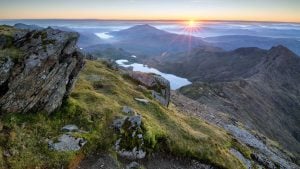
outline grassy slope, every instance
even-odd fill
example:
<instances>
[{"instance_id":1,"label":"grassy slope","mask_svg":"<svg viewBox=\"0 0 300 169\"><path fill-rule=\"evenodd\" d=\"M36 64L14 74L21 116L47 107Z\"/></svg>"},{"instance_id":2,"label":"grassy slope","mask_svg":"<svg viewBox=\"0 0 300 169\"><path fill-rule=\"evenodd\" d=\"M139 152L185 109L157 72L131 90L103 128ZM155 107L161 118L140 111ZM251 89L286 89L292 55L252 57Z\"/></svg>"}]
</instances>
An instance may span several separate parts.
<instances>
[{"instance_id":1,"label":"grassy slope","mask_svg":"<svg viewBox=\"0 0 300 169\"><path fill-rule=\"evenodd\" d=\"M69 99L64 104L60 110L49 116L42 113L36 114L18 115L12 114L1 117L0 126L0 168L9 167L16 169L23 168L34 168L38 166L42 168L57 168L63 166L73 167L83 157L87 154L98 150L111 152L114 141L116 139L110 126L113 120L117 116L124 116L121 112L122 106L126 105L130 106L143 116L143 124L147 132L145 136L146 143L149 152L157 150L164 151L178 155L195 158L203 162L212 164L222 168L244 168L240 162L228 152L232 146L241 151L249 157L249 150L245 148L235 141L224 131L197 118L188 117L180 113L171 105L170 108L166 108L153 101L150 94L146 91L141 91L133 81L113 70L108 69L106 65L100 62L92 61L87 61L85 68L81 73L76 85ZM88 140L88 144L79 152L54 152L48 149L47 144L47 138L53 138L58 137L61 132L60 129L64 124L76 124L82 129L90 132L83 134L78 134ZM148 105L143 105L138 103L133 99L136 97L147 98L152 102ZM1 151L9 150L12 155L11 157L3 157ZM1 124L3 128L1 132Z\"/></svg>"},{"instance_id":2,"label":"grassy slope","mask_svg":"<svg viewBox=\"0 0 300 169\"><path fill-rule=\"evenodd\" d=\"M2 25L0 25L0 35L6 38L6 45L4 49L0 49L0 64L5 61L8 57L12 59L15 62L17 62L21 60L22 58L22 52L13 46L13 34L17 31L21 31L16 29L10 26Z\"/></svg>"}]
</instances>

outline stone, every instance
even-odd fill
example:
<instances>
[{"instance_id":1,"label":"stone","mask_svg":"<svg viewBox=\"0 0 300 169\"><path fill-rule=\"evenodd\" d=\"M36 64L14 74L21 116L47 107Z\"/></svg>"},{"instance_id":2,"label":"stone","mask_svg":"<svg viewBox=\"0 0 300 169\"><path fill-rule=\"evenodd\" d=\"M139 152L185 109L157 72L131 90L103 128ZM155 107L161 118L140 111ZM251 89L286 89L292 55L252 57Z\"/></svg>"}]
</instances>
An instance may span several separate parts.
<instances>
[{"instance_id":1,"label":"stone","mask_svg":"<svg viewBox=\"0 0 300 169\"><path fill-rule=\"evenodd\" d=\"M131 125L131 127L140 127L142 122L142 116L141 115L137 115L135 116L131 116L126 119L126 120L130 121Z\"/></svg>"},{"instance_id":2,"label":"stone","mask_svg":"<svg viewBox=\"0 0 300 169\"><path fill-rule=\"evenodd\" d=\"M136 162L134 161L132 162L126 166L126 169L139 169L140 167L140 165Z\"/></svg>"},{"instance_id":3,"label":"stone","mask_svg":"<svg viewBox=\"0 0 300 169\"><path fill-rule=\"evenodd\" d=\"M48 141L49 147L54 150L59 151L77 151L81 149L87 142L87 141L82 138L76 138L68 134L63 134L58 138L58 142L54 143L52 140Z\"/></svg>"},{"instance_id":4,"label":"stone","mask_svg":"<svg viewBox=\"0 0 300 169\"><path fill-rule=\"evenodd\" d=\"M146 87L142 85L138 85L139 88L143 90L147 90L147 88Z\"/></svg>"},{"instance_id":5,"label":"stone","mask_svg":"<svg viewBox=\"0 0 300 169\"><path fill-rule=\"evenodd\" d=\"M134 110L130 107L128 106L123 106L122 111L123 113L130 114L135 114Z\"/></svg>"},{"instance_id":6,"label":"stone","mask_svg":"<svg viewBox=\"0 0 300 169\"><path fill-rule=\"evenodd\" d=\"M120 137L115 143L115 149L118 150L120 149L120 145L121 139Z\"/></svg>"},{"instance_id":7,"label":"stone","mask_svg":"<svg viewBox=\"0 0 300 169\"><path fill-rule=\"evenodd\" d=\"M141 126L142 124L142 116L140 115L135 115L127 117L116 119L113 123L118 132L118 138L115 143L115 149L116 151L121 157L129 159L140 159L145 158L146 154L146 153L143 149L144 142L143 135L143 130ZM123 145L130 145L129 147Z\"/></svg>"},{"instance_id":8,"label":"stone","mask_svg":"<svg viewBox=\"0 0 300 169\"><path fill-rule=\"evenodd\" d=\"M115 130L119 131L123 125L125 121L125 119L123 118L119 118L114 120L112 125Z\"/></svg>"},{"instance_id":9,"label":"stone","mask_svg":"<svg viewBox=\"0 0 300 169\"><path fill-rule=\"evenodd\" d=\"M65 125L62 129L63 131L72 132L80 130L79 129L76 125L70 124L69 125Z\"/></svg>"},{"instance_id":10,"label":"stone","mask_svg":"<svg viewBox=\"0 0 300 169\"><path fill-rule=\"evenodd\" d=\"M242 154L238 151L235 149L230 149L230 152L240 160L247 168L247 169L251 169L252 167L251 161L243 156L243 154Z\"/></svg>"},{"instance_id":11,"label":"stone","mask_svg":"<svg viewBox=\"0 0 300 169\"><path fill-rule=\"evenodd\" d=\"M12 58L7 57L5 62L1 64L0 62L0 86L2 87L6 87L1 85L5 83L6 82L7 84L8 79L10 76L10 74L14 65L14 64L11 59Z\"/></svg>"},{"instance_id":12,"label":"stone","mask_svg":"<svg viewBox=\"0 0 300 169\"><path fill-rule=\"evenodd\" d=\"M144 104L148 104L150 102L146 99L136 98L134 99L139 102Z\"/></svg>"},{"instance_id":13,"label":"stone","mask_svg":"<svg viewBox=\"0 0 300 169\"><path fill-rule=\"evenodd\" d=\"M259 163L260 164L261 164L266 167L270 169L275 169L277 168L275 164L265 156L261 154L258 154L254 153L252 154L251 155L252 159L253 159Z\"/></svg>"},{"instance_id":14,"label":"stone","mask_svg":"<svg viewBox=\"0 0 300 169\"><path fill-rule=\"evenodd\" d=\"M256 150L256 152L252 154L252 159L254 159L260 163L268 168L276 168L276 164L280 166L280 168L295 168L296 166L297 165L289 161L280 154L276 153L266 145L263 142L263 141L253 135L253 134L246 130L233 125L227 125L226 124L225 129L233 135L236 139L245 144L251 147Z\"/></svg>"},{"instance_id":15,"label":"stone","mask_svg":"<svg viewBox=\"0 0 300 169\"><path fill-rule=\"evenodd\" d=\"M129 73L128 73L131 78L135 80L139 83L140 88L145 88L149 89L153 91L152 93L153 97L163 105L166 106L168 106L170 101L170 82L164 78L158 75L150 73L146 73L140 72L129 71Z\"/></svg>"},{"instance_id":16,"label":"stone","mask_svg":"<svg viewBox=\"0 0 300 169\"><path fill-rule=\"evenodd\" d=\"M11 157L12 156L10 152L7 150L6 149L3 153L3 156L7 157Z\"/></svg>"},{"instance_id":17,"label":"stone","mask_svg":"<svg viewBox=\"0 0 300 169\"><path fill-rule=\"evenodd\" d=\"M49 114L59 107L62 103L63 99L68 97L77 79L78 74L84 65L84 61L82 55L77 49L76 44L79 34L72 32L66 32L49 28L46 29L30 31L22 30L21 33L15 33L13 44L22 54L22 58L18 60L19 64L13 63L16 62L7 57L6 61L0 63L0 86L1 90L0 99L0 111L4 113L7 112L22 113L43 111Z\"/></svg>"},{"instance_id":18,"label":"stone","mask_svg":"<svg viewBox=\"0 0 300 169\"><path fill-rule=\"evenodd\" d=\"M142 140L143 136L142 134L138 134L137 136L140 140L141 138Z\"/></svg>"},{"instance_id":19,"label":"stone","mask_svg":"<svg viewBox=\"0 0 300 169\"><path fill-rule=\"evenodd\" d=\"M152 96L155 100L159 101L162 105L167 106L169 104L167 99L166 99L159 93L153 90L150 92L152 92Z\"/></svg>"},{"instance_id":20,"label":"stone","mask_svg":"<svg viewBox=\"0 0 300 169\"><path fill-rule=\"evenodd\" d=\"M130 151L124 150L118 151L118 153L121 157L129 159L142 159L146 157L146 152L140 149L137 149L136 147Z\"/></svg>"}]
</instances>

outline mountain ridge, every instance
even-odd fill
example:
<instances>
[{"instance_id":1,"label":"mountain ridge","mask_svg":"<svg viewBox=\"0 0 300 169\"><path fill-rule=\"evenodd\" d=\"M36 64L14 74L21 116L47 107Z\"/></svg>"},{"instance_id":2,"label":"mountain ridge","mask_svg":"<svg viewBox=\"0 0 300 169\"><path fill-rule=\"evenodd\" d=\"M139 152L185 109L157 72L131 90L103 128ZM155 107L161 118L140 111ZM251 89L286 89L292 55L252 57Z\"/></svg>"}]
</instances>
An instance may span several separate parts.
<instances>
[{"instance_id":1,"label":"mountain ridge","mask_svg":"<svg viewBox=\"0 0 300 169\"><path fill-rule=\"evenodd\" d=\"M179 91L183 94L202 103L215 108L220 111L226 112L246 125L263 133L273 139L277 140L287 148L297 154L299 159L300 148L299 136L300 128L299 113L300 107L300 58L294 53L282 45L280 45L267 50L252 48L242 48L227 52L203 52L196 50L189 55L184 55L175 61L166 59L162 62L150 61L148 64L163 71L185 77L193 81L192 85L182 87ZM180 70L175 68L182 65Z\"/></svg>"}]
</instances>

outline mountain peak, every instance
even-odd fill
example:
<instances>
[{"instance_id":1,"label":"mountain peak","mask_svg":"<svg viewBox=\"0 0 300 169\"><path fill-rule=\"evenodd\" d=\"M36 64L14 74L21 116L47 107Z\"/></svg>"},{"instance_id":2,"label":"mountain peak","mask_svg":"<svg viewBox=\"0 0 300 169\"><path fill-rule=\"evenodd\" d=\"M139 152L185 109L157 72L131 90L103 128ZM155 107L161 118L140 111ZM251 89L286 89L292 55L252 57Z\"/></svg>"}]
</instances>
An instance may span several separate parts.
<instances>
[{"instance_id":1,"label":"mountain peak","mask_svg":"<svg viewBox=\"0 0 300 169\"><path fill-rule=\"evenodd\" d=\"M121 30L122 31L113 32L110 34L125 36L129 36L129 35L133 36L140 35L152 35L150 36L156 35L161 36L159 35L169 34L168 32L158 29L157 28L152 26L148 24L143 24L141 25L136 25L127 29Z\"/></svg>"},{"instance_id":2,"label":"mountain peak","mask_svg":"<svg viewBox=\"0 0 300 169\"><path fill-rule=\"evenodd\" d=\"M155 28L156 30L156 28L148 24L139 24L141 25L132 26L134 27L138 27L151 28Z\"/></svg>"},{"instance_id":3,"label":"mountain peak","mask_svg":"<svg viewBox=\"0 0 300 169\"><path fill-rule=\"evenodd\" d=\"M140 24L142 25L137 25L130 28L128 29L149 29L160 30L155 27L148 24Z\"/></svg>"},{"instance_id":4,"label":"mountain peak","mask_svg":"<svg viewBox=\"0 0 300 169\"><path fill-rule=\"evenodd\" d=\"M288 52L292 53L293 52L286 47L282 45L276 45L278 46L274 46L268 51L273 52Z\"/></svg>"},{"instance_id":5,"label":"mountain peak","mask_svg":"<svg viewBox=\"0 0 300 169\"><path fill-rule=\"evenodd\" d=\"M125 30L123 31L127 31L140 33L144 33L159 34L165 34L168 32L159 29L155 27L148 24L144 24L140 25L137 25L132 27Z\"/></svg>"},{"instance_id":6,"label":"mountain peak","mask_svg":"<svg viewBox=\"0 0 300 169\"><path fill-rule=\"evenodd\" d=\"M282 45L277 45L279 46L274 46L268 51L270 56L278 57L279 56L286 58L287 57L296 57L296 54L294 53L286 47Z\"/></svg>"}]
</instances>

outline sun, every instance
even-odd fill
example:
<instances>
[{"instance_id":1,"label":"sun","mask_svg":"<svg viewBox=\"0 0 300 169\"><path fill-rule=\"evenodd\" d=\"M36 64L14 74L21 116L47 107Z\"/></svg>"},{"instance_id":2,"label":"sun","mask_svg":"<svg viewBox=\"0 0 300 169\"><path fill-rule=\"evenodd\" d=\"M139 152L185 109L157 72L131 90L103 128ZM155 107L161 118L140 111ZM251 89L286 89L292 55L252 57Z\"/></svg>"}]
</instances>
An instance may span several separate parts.
<instances>
[{"instance_id":1,"label":"sun","mask_svg":"<svg viewBox=\"0 0 300 169\"><path fill-rule=\"evenodd\" d=\"M181 23L182 27L182 32L181 34L189 35L191 38L191 36L195 36L197 34L201 31L202 24L201 21L198 21L190 19L191 20L187 20Z\"/></svg>"},{"instance_id":2,"label":"sun","mask_svg":"<svg viewBox=\"0 0 300 169\"><path fill-rule=\"evenodd\" d=\"M189 28L190 27L194 27L197 26L196 22L193 20L189 20L187 24Z\"/></svg>"}]
</instances>

